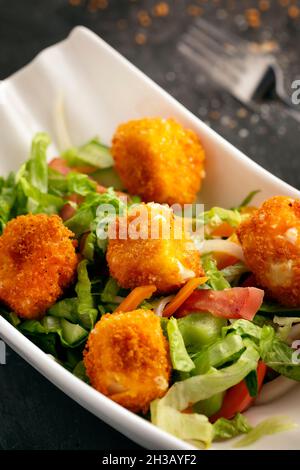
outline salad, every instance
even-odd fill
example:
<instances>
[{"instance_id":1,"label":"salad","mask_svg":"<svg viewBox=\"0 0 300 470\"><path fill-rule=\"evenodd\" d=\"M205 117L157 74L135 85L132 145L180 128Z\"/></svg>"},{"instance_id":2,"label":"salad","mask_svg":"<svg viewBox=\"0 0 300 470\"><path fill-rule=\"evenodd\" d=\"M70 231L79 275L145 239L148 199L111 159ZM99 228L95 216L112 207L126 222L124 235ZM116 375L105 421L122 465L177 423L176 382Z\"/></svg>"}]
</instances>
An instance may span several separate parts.
<instances>
[{"instance_id":1,"label":"salad","mask_svg":"<svg viewBox=\"0 0 300 470\"><path fill-rule=\"evenodd\" d=\"M39 133L34 137L29 158L18 171L0 179L0 311L3 317L66 369L121 405L143 416L162 429L201 448L207 448L215 441L241 436L234 446L248 446L264 435L291 429L294 425L288 417L274 416L252 427L243 413L254 404L266 403L282 395L300 379L298 346L300 337L300 270L299 257L300 201L283 196L271 197L258 208L251 205L256 190L233 208L214 207L205 211L195 203L205 172L205 152L197 135L171 119L147 118L119 125L109 149L97 137L82 146L67 149L47 164L46 153L51 140L46 133Z\"/></svg>"}]
</instances>

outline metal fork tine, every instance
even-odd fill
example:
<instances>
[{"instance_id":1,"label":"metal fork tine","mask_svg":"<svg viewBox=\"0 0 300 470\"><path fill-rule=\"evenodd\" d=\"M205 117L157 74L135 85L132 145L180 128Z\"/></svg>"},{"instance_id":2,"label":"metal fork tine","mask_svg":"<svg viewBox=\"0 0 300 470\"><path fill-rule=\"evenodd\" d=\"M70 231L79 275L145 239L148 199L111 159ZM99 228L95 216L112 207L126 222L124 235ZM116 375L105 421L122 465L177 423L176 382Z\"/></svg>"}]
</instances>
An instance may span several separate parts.
<instances>
[{"instance_id":1,"label":"metal fork tine","mask_svg":"<svg viewBox=\"0 0 300 470\"><path fill-rule=\"evenodd\" d=\"M231 67L237 68L239 72L244 72L244 65L243 61L235 57L232 53L227 51L223 44L216 40L206 33L197 28L193 26L190 29L187 34L187 36L192 37L196 40L200 40L202 44L206 44L209 49L217 54L219 59L222 55L225 61L230 55L231 63Z\"/></svg>"},{"instance_id":2,"label":"metal fork tine","mask_svg":"<svg viewBox=\"0 0 300 470\"><path fill-rule=\"evenodd\" d=\"M227 63L225 58L221 57L218 53L214 52L211 48L209 48L207 44L202 44L199 40L188 34L182 40L191 47L197 52L206 58L211 64L214 69L217 67L221 71L223 75L226 73L226 75L230 76L231 80L237 81L239 78L240 72L233 67L231 63L229 64Z\"/></svg>"},{"instance_id":3,"label":"metal fork tine","mask_svg":"<svg viewBox=\"0 0 300 470\"><path fill-rule=\"evenodd\" d=\"M247 50L247 43L239 37L239 46L236 45L236 38L230 33L223 30L219 29L202 18L198 18L195 20L195 24L209 35L219 41L226 44L227 42L232 48L231 50L234 55L242 51L240 49Z\"/></svg>"},{"instance_id":4,"label":"metal fork tine","mask_svg":"<svg viewBox=\"0 0 300 470\"><path fill-rule=\"evenodd\" d=\"M178 46L178 50L189 59L198 65L205 71L206 71L208 75L213 76L214 80L218 81L220 83L226 88L231 89L233 83L232 78L225 74L222 74L223 70L208 57L199 54L199 52L196 52L194 48L188 45L186 42L182 41Z\"/></svg>"}]
</instances>

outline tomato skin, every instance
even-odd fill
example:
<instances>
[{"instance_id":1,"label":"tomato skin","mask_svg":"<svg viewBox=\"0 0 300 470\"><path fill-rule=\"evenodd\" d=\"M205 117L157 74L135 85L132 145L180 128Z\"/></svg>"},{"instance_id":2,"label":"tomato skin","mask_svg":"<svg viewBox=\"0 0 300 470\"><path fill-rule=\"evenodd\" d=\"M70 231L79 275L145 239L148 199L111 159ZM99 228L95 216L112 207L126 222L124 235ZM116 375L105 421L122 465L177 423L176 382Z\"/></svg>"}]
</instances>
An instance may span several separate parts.
<instances>
[{"instance_id":1,"label":"tomato skin","mask_svg":"<svg viewBox=\"0 0 300 470\"><path fill-rule=\"evenodd\" d=\"M176 317L182 317L187 315L192 312L210 312L212 315L230 319L234 319L243 318L251 321L259 309L263 301L264 291L260 289L252 287L238 287L217 291L211 289L205 290L197 290L193 292L176 313Z\"/></svg>"},{"instance_id":2,"label":"tomato skin","mask_svg":"<svg viewBox=\"0 0 300 470\"><path fill-rule=\"evenodd\" d=\"M221 409L213 416L209 420L214 423L217 419L221 418L232 419L236 414L247 410L251 405L255 399L255 397L251 397L248 391L247 386L244 379L243 381L230 388L226 393L223 402ZM266 373L267 367L262 361L259 361L257 368L258 391L262 386L264 378Z\"/></svg>"}]
</instances>

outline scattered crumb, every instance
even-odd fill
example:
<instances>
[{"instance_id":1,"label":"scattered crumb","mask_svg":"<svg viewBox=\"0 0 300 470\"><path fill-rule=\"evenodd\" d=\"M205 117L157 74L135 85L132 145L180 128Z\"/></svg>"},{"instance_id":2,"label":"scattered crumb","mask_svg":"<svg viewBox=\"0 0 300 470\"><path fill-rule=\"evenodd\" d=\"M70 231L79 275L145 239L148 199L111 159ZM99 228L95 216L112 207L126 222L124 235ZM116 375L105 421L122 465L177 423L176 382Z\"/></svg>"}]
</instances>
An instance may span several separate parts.
<instances>
[{"instance_id":1,"label":"scattered crumb","mask_svg":"<svg viewBox=\"0 0 300 470\"><path fill-rule=\"evenodd\" d=\"M165 2L160 2L156 4L153 9L153 14L156 16L160 17L164 17L168 15L169 13L169 5Z\"/></svg>"},{"instance_id":2,"label":"scattered crumb","mask_svg":"<svg viewBox=\"0 0 300 470\"><path fill-rule=\"evenodd\" d=\"M290 18L295 19L299 17L300 13L300 8L295 5L291 5L288 9L288 13L289 17L292 17Z\"/></svg>"},{"instance_id":3,"label":"scattered crumb","mask_svg":"<svg viewBox=\"0 0 300 470\"><path fill-rule=\"evenodd\" d=\"M140 45L144 45L146 43L147 39L145 34L143 33L137 33L135 36L135 40L136 44Z\"/></svg>"},{"instance_id":4,"label":"scattered crumb","mask_svg":"<svg viewBox=\"0 0 300 470\"><path fill-rule=\"evenodd\" d=\"M197 16L201 16L203 13L203 9L200 7L196 5L190 4L192 5L188 5L187 9L187 13L188 15L196 17Z\"/></svg>"},{"instance_id":5,"label":"scattered crumb","mask_svg":"<svg viewBox=\"0 0 300 470\"><path fill-rule=\"evenodd\" d=\"M265 11L269 10L270 8L270 0L260 0L259 3L259 7L260 11L264 12Z\"/></svg>"},{"instance_id":6,"label":"scattered crumb","mask_svg":"<svg viewBox=\"0 0 300 470\"><path fill-rule=\"evenodd\" d=\"M247 109L245 108L239 108L236 113L237 117L242 118L242 119L246 117L247 117L248 113Z\"/></svg>"},{"instance_id":7,"label":"scattered crumb","mask_svg":"<svg viewBox=\"0 0 300 470\"><path fill-rule=\"evenodd\" d=\"M245 16L248 26L252 28L259 28L261 25L261 20L260 11L254 8L250 8L245 11Z\"/></svg>"},{"instance_id":8,"label":"scattered crumb","mask_svg":"<svg viewBox=\"0 0 300 470\"><path fill-rule=\"evenodd\" d=\"M152 21L152 20L149 14L146 10L140 10L137 15L138 19L139 22L141 26L145 27L149 27L151 25Z\"/></svg>"}]
</instances>

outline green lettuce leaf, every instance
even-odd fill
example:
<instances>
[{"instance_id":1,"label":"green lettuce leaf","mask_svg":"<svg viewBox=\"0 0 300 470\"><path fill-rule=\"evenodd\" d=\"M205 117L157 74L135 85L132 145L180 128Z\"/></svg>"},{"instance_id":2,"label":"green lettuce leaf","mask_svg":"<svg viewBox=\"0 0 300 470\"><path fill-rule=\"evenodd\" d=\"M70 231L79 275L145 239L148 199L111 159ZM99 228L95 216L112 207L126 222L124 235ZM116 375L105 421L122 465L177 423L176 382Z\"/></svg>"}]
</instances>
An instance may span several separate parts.
<instances>
[{"instance_id":1,"label":"green lettuce leaf","mask_svg":"<svg viewBox=\"0 0 300 470\"><path fill-rule=\"evenodd\" d=\"M96 137L91 140L85 144L79 147L74 147L69 149L62 154L62 158L66 160L70 166L79 166L90 165L94 167L102 169L104 168L108 168L113 166L113 159L111 155L110 151L108 147L100 143L99 139Z\"/></svg>"},{"instance_id":2,"label":"green lettuce leaf","mask_svg":"<svg viewBox=\"0 0 300 470\"><path fill-rule=\"evenodd\" d=\"M255 196L257 194L261 191L259 190L256 190L252 191L247 195L236 209L239 210L245 207L249 206L249 205Z\"/></svg>"},{"instance_id":3,"label":"green lettuce leaf","mask_svg":"<svg viewBox=\"0 0 300 470\"><path fill-rule=\"evenodd\" d=\"M300 353L290 347L284 342L276 336L273 328L265 325L262 329L261 339L259 347L262 360L266 365L280 374L296 381L300 381Z\"/></svg>"},{"instance_id":4,"label":"green lettuce leaf","mask_svg":"<svg viewBox=\"0 0 300 470\"><path fill-rule=\"evenodd\" d=\"M225 319L219 317L215 317L209 313L192 313L182 318L178 319L178 325L186 347L189 353L197 353L203 346L215 342L220 337L222 329L227 323Z\"/></svg>"},{"instance_id":5,"label":"green lettuce leaf","mask_svg":"<svg viewBox=\"0 0 300 470\"><path fill-rule=\"evenodd\" d=\"M223 290L231 287L229 283L225 278L221 271L218 270L216 261L209 255L205 255L201 257L202 261L202 265L207 277L209 278L207 282L208 285L214 290Z\"/></svg>"},{"instance_id":6,"label":"green lettuce leaf","mask_svg":"<svg viewBox=\"0 0 300 470\"><path fill-rule=\"evenodd\" d=\"M104 303L113 303L116 296L117 296L120 289L119 285L118 285L116 280L114 278L110 277L106 283L104 288L101 294L101 301Z\"/></svg>"},{"instance_id":7,"label":"green lettuce leaf","mask_svg":"<svg viewBox=\"0 0 300 470\"><path fill-rule=\"evenodd\" d=\"M35 136L32 142L31 151L30 157L26 164L26 168L28 172L28 181L33 187L37 189L42 193L47 193L48 189L48 169L46 152L48 147L50 143L50 139L47 133L38 132Z\"/></svg>"},{"instance_id":8,"label":"green lettuce leaf","mask_svg":"<svg viewBox=\"0 0 300 470\"><path fill-rule=\"evenodd\" d=\"M49 308L47 313L51 316L61 318L63 318L70 321L74 323L78 323L78 302L77 298L69 298L59 301Z\"/></svg>"},{"instance_id":9,"label":"green lettuce leaf","mask_svg":"<svg viewBox=\"0 0 300 470\"><path fill-rule=\"evenodd\" d=\"M193 361L189 356L185 347L184 341L182 336L176 319L171 317L167 325L167 331L170 349L170 355L173 368L174 369L179 371L188 372L195 368Z\"/></svg>"},{"instance_id":10,"label":"green lettuce leaf","mask_svg":"<svg viewBox=\"0 0 300 470\"><path fill-rule=\"evenodd\" d=\"M20 324L19 328L23 333L36 336L40 336L47 335L52 333L58 335L63 346L71 348L75 348L84 342L88 336L88 332L78 324L74 324L63 318L59 318L46 315L42 320L26 320ZM56 348L54 347L52 354L56 357Z\"/></svg>"},{"instance_id":11,"label":"green lettuce leaf","mask_svg":"<svg viewBox=\"0 0 300 470\"><path fill-rule=\"evenodd\" d=\"M262 329L257 325L252 322L249 321L244 319L239 319L234 321L228 326L223 328L222 331L222 336L224 337L230 332L234 331L238 334L243 337L249 337L253 340L255 340L259 341L261 337L262 331Z\"/></svg>"},{"instance_id":12,"label":"green lettuce leaf","mask_svg":"<svg viewBox=\"0 0 300 470\"><path fill-rule=\"evenodd\" d=\"M274 417L268 418L260 423L255 427L249 431L247 435L239 440L234 446L235 448L244 447L251 445L261 438L268 435L273 435L273 434L290 430L296 427L295 423L292 422L289 418L282 416L276 416Z\"/></svg>"},{"instance_id":13,"label":"green lettuce leaf","mask_svg":"<svg viewBox=\"0 0 300 470\"><path fill-rule=\"evenodd\" d=\"M1 234L6 224L14 214L12 214L12 210L14 206L17 196L17 190L15 182L15 176L12 172L5 181L5 179L1 177L0 200L0 234Z\"/></svg>"},{"instance_id":14,"label":"green lettuce leaf","mask_svg":"<svg viewBox=\"0 0 300 470\"><path fill-rule=\"evenodd\" d=\"M230 225L235 228L241 223L242 217L239 211L235 209L232 210L219 207L214 207L207 211L202 214L204 226L208 224L212 227L216 227L222 223L222 222L226 222Z\"/></svg>"},{"instance_id":15,"label":"green lettuce leaf","mask_svg":"<svg viewBox=\"0 0 300 470\"><path fill-rule=\"evenodd\" d=\"M240 279L240 278L244 273L249 272L249 268L242 262L238 262L234 264L225 268L220 271L223 277L229 283L234 286L237 286Z\"/></svg>"},{"instance_id":16,"label":"green lettuce leaf","mask_svg":"<svg viewBox=\"0 0 300 470\"><path fill-rule=\"evenodd\" d=\"M219 418L213 425L213 440L220 440L229 439L237 436L241 434L246 434L250 432L252 428L248 422L245 416L239 413L237 413L234 418L230 420L223 418Z\"/></svg>"},{"instance_id":17,"label":"green lettuce leaf","mask_svg":"<svg viewBox=\"0 0 300 470\"><path fill-rule=\"evenodd\" d=\"M286 307L279 305L279 304L268 301L264 301L261 306L259 310L261 312L274 314L275 313L279 316L291 316L295 315L296 316L300 316L300 308L298 307Z\"/></svg>"},{"instance_id":18,"label":"green lettuce leaf","mask_svg":"<svg viewBox=\"0 0 300 470\"><path fill-rule=\"evenodd\" d=\"M208 372L204 374L191 377L183 381L174 383L163 398L158 402L176 409L181 412L199 401L207 399L216 394L224 391L243 380L252 370L256 370L259 357L257 350L249 344L246 349L235 363L231 365L218 370L214 368L210 368Z\"/></svg>"},{"instance_id":19,"label":"green lettuce leaf","mask_svg":"<svg viewBox=\"0 0 300 470\"><path fill-rule=\"evenodd\" d=\"M78 265L77 271L78 275L78 280L76 285L75 290L77 294L78 302L78 316L80 324L86 329L91 330L93 327L97 319L98 313L97 309L95 308L92 294L91 289L91 283L89 277L87 268L88 264L88 260L82 260Z\"/></svg>"},{"instance_id":20,"label":"green lettuce leaf","mask_svg":"<svg viewBox=\"0 0 300 470\"><path fill-rule=\"evenodd\" d=\"M195 369L190 373L193 375L197 375L206 373L212 366L217 368L235 359L236 359L238 353L242 353L245 347L242 337L240 335L233 333L227 335L224 339L220 339L213 343L203 348L203 350L196 354L193 358Z\"/></svg>"},{"instance_id":21,"label":"green lettuce leaf","mask_svg":"<svg viewBox=\"0 0 300 470\"><path fill-rule=\"evenodd\" d=\"M183 440L192 441L195 446L202 447L209 447L213 438L213 426L209 421L207 417L203 415L195 413L188 414L182 413L171 407L161 404L159 400L156 400L151 403L151 416L152 422L160 428Z\"/></svg>"}]
</instances>

